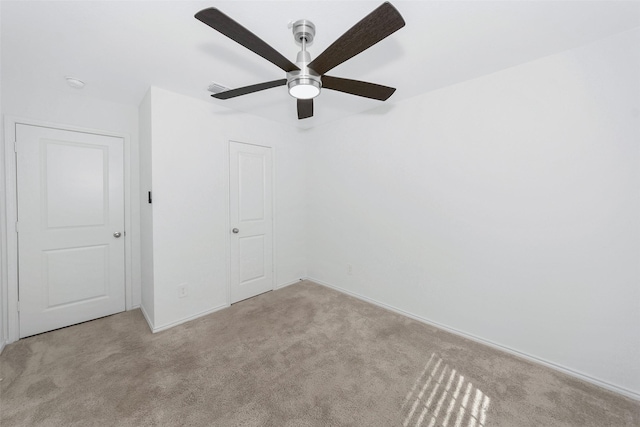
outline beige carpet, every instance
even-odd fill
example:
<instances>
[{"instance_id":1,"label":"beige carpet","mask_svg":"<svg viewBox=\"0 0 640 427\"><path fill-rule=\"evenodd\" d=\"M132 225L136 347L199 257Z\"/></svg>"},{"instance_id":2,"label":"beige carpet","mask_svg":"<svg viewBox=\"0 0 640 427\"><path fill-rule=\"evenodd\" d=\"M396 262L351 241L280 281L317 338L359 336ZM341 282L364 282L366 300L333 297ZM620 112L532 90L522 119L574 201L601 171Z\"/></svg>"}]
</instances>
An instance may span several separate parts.
<instances>
[{"instance_id":1,"label":"beige carpet","mask_svg":"<svg viewBox=\"0 0 640 427\"><path fill-rule=\"evenodd\" d=\"M640 404L631 400L554 371L444 332L306 281L235 305L227 309L157 334L151 334L139 310L124 313L25 339L8 346L0 357L0 426L18 426L348 426L640 426Z\"/></svg>"}]
</instances>

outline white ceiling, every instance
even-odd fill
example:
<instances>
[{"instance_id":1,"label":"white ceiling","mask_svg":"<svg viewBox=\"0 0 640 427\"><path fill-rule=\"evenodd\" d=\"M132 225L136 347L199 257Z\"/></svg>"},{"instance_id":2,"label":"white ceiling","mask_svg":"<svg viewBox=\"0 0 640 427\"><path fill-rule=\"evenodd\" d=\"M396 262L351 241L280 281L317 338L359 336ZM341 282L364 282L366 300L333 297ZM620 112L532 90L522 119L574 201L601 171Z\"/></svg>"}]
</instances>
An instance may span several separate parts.
<instances>
[{"instance_id":1,"label":"white ceiling","mask_svg":"<svg viewBox=\"0 0 640 427\"><path fill-rule=\"evenodd\" d=\"M293 100L284 86L225 101L212 99L206 89L212 81L234 88L284 78L284 71L196 20L193 15L203 8L215 6L246 27L294 62L298 48L287 25L290 21L303 18L315 23L318 32L309 50L313 59L338 37L383 1L161 1L1 1L2 87L25 88L49 97L70 89L63 80L66 75L76 76L87 83L83 95L137 106L150 85L156 86L279 122L307 128L380 107L381 102L326 90L315 100L315 117L298 121ZM587 43L640 25L640 3L604 1L392 1L407 22L405 27L373 47L332 70L330 75L367 81L395 87L397 91L377 113L382 113L398 101Z\"/></svg>"}]
</instances>

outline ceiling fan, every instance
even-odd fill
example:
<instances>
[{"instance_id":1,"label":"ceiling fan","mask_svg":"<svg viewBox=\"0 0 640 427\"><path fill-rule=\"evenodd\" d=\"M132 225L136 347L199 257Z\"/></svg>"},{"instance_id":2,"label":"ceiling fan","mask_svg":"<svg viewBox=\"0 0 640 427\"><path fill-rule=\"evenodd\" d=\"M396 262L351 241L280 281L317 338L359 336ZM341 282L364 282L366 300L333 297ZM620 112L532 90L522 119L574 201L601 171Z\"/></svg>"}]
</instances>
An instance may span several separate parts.
<instances>
[{"instance_id":1,"label":"ceiling fan","mask_svg":"<svg viewBox=\"0 0 640 427\"><path fill-rule=\"evenodd\" d=\"M397 10L389 2L385 2L353 26L316 58L312 61L305 45L312 42L315 35L315 25L307 20L298 20L291 25L295 41L301 45L301 49L294 64L254 34L216 8L208 8L196 13L195 18L271 62L286 72L286 78L228 90L210 96L219 99L228 99L279 86L287 85L289 94L297 100L298 119L313 117L313 99L320 94L321 88L329 89L383 101L387 99L395 92L396 88L361 81L329 76L325 73L377 43L404 26L405 22Z\"/></svg>"}]
</instances>

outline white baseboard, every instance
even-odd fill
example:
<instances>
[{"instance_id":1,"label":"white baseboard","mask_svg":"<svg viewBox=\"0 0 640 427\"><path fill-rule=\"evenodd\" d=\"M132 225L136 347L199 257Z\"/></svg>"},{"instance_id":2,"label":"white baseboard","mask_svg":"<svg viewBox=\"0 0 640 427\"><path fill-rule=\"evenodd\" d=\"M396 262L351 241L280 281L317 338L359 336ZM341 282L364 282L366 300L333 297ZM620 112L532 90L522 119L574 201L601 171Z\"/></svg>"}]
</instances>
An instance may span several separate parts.
<instances>
[{"instance_id":1,"label":"white baseboard","mask_svg":"<svg viewBox=\"0 0 640 427\"><path fill-rule=\"evenodd\" d=\"M151 327L152 332L155 333L159 332L190 321L209 314L213 313L222 309L227 308L231 305L227 304L224 304L219 306L218 306L198 313L184 318L173 322L168 323L164 325L156 327Z\"/></svg>"},{"instance_id":2,"label":"white baseboard","mask_svg":"<svg viewBox=\"0 0 640 427\"><path fill-rule=\"evenodd\" d=\"M140 307L139 307L152 333L153 333L154 329L154 327L153 323L147 313L143 305L141 303Z\"/></svg>"},{"instance_id":3,"label":"white baseboard","mask_svg":"<svg viewBox=\"0 0 640 427\"><path fill-rule=\"evenodd\" d=\"M274 290L278 290L294 284L299 283L305 279L299 278L301 279L298 279L278 285L275 286Z\"/></svg>"},{"instance_id":4,"label":"white baseboard","mask_svg":"<svg viewBox=\"0 0 640 427\"><path fill-rule=\"evenodd\" d=\"M224 304L213 308L179 320L174 322L169 323L161 326L156 327L151 320L142 304L139 307L152 333L156 333L170 328L178 325L195 319L212 313L231 306L228 304ZM299 283L304 279L300 278L293 281L288 282L275 286L274 290L278 290L294 284Z\"/></svg>"},{"instance_id":5,"label":"white baseboard","mask_svg":"<svg viewBox=\"0 0 640 427\"><path fill-rule=\"evenodd\" d=\"M591 376L544 359L494 342L472 334L467 333L437 322L422 317L362 295L311 277L305 279L364 301L378 306L421 322L447 331L454 334L488 346L545 366L590 383L630 398L636 400L640 401L640 393L628 389Z\"/></svg>"}]
</instances>

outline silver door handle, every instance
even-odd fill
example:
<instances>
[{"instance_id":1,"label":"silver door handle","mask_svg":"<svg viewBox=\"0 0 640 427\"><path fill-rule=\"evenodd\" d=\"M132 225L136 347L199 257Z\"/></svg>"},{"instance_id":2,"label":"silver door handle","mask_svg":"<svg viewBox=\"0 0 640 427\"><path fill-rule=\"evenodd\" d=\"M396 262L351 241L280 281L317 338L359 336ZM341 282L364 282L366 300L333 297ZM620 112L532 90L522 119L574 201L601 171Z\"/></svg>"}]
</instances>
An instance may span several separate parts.
<instances>
[{"instance_id":1,"label":"silver door handle","mask_svg":"<svg viewBox=\"0 0 640 427\"><path fill-rule=\"evenodd\" d=\"M121 237L121 232L114 232L113 235L116 239L117 238Z\"/></svg>"},{"instance_id":2,"label":"silver door handle","mask_svg":"<svg viewBox=\"0 0 640 427\"><path fill-rule=\"evenodd\" d=\"M233 227L232 232L235 234L239 233L239 229L238 228L234 228Z\"/></svg>"}]
</instances>

